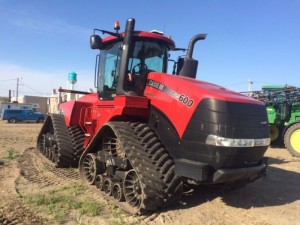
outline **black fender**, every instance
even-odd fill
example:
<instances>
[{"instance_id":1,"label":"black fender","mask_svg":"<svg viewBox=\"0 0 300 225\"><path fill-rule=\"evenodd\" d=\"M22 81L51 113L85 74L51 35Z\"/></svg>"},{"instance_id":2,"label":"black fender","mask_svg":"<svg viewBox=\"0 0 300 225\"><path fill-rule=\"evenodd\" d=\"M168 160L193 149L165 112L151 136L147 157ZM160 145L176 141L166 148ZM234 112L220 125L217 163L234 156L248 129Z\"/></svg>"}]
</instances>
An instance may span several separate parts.
<instances>
[{"instance_id":1,"label":"black fender","mask_svg":"<svg viewBox=\"0 0 300 225\"><path fill-rule=\"evenodd\" d=\"M165 114L157 108L152 106L150 112L150 116L147 124L155 133L158 137L159 139L165 147L167 151L173 159L174 159L178 158L178 153L177 155L175 149L178 149L178 144L180 140L179 134L178 133L175 127Z\"/></svg>"}]
</instances>

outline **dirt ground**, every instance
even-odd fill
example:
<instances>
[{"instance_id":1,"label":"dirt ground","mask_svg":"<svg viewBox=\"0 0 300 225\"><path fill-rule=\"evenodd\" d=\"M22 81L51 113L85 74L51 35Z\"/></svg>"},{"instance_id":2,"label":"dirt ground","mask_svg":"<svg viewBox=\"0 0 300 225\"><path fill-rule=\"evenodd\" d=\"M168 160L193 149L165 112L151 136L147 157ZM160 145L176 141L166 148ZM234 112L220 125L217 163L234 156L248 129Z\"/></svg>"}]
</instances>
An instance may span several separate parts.
<instances>
[{"instance_id":1,"label":"dirt ground","mask_svg":"<svg viewBox=\"0 0 300 225\"><path fill-rule=\"evenodd\" d=\"M185 192L181 203L174 207L166 209L148 216L135 216L129 215L105 200L102 196L81 185L78 174L76 169L61 169L53 168L51 164L38 154L35 148L37 135L42 125L25 123L9 124L4 121L0 121L0 224L96 224L147 224L151 225L182 224L205 224L234 225L238 224L253 225L291 225L300 224L300 159L292 157L284 148L269 148L266 154L269 158L269 165L268 176L263 180L250 184L242 189L226 191L222 190L212 190L208 188L195 187Z\"/></svg>"}]
</instances>

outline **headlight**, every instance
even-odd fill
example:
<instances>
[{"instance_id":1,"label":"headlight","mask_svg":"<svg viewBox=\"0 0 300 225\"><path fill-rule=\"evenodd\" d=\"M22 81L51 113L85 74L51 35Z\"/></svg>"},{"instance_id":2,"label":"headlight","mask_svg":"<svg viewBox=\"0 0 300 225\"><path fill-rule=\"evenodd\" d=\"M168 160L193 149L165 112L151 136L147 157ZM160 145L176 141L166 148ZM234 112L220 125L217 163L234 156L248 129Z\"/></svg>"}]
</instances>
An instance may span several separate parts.
<instances>
[{"instance_id":1,"label":"headlight","mask_svg":"<svg viewBox=\"0 0 300 225\"><path fill-rule=\"evenodd\" d=\"M220 137L215 135L209 134L206 140L206 144L210 145L228 147L245 147L264 146L268 146L270 143L270 138L252 139L236 139Z\"/></svg>"}]
</instances>

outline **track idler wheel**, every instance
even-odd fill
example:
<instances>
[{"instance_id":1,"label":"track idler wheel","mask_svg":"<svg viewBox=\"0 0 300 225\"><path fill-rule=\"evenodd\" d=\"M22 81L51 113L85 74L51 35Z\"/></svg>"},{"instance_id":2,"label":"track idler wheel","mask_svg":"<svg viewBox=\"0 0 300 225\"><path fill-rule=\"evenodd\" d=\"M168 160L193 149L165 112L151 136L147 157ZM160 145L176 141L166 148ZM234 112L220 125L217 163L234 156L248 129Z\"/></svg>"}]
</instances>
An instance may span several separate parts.
<instances>
[{"instance_id":1,"label":"track idler wheel","mask_svg":"<svg viewBox=\"0 0 300 225\"><path fill-rule=\"evenodd\" d=\"M112 190L112 194L114 199L119 202L124 201L125 199L123 191L123 189L120 183L116 183L114 184L113 185Z\"/></svg>"},{"instance_id":2,"label":"track idler wheel","mask_svg":"<svg viewBox=\"0 0 300 225\"><path fill-rule=\"evenodd\" d=\"M101 162L98 160L97 159L96 154L90 153L88 154L87 154L83 160L83 168L82 166L83 171L83 175L86 181L90 184L95 184L96 179L97 175L101 173L102 172L101 169Z\"/></svg>"},{"instance_id":3,"label":"track idler wheel","mask_svg":"<svg viewBox=\"0 0 300 225\"><path fill-rule=\"evenodd\" d=\"M128 171L124 179L124 185L123 183L124 188L124 192L125 198L129 205L136 208L140 208L143 198L142 196L143 196L141 183L134 169Z\"/></svg>"}]
</instances>

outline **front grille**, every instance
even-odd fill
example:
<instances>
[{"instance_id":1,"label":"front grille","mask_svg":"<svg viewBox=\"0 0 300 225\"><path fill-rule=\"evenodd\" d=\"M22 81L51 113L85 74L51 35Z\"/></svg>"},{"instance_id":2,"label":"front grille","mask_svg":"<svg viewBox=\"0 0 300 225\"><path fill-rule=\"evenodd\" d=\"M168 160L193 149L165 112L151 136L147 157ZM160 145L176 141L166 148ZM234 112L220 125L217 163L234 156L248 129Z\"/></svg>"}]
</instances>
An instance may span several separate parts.
<instances>
[{"instance_id":1,"label":"front grille","mask_svg":"<svg viewBox=\"0 0 300 225\"><path fill-rule=\"evenodd\" d=\"M213 134L224 137L233 138L244 138L248 139L257 138L265 138L269 137L269 127L268 127L266 110L264 105L259 105L235 102L228 102L209 98L201 101L197 107L189 123L183 136L184 140L205 142L206 138L208 134Z\"/></svg>"}]
</instances>

